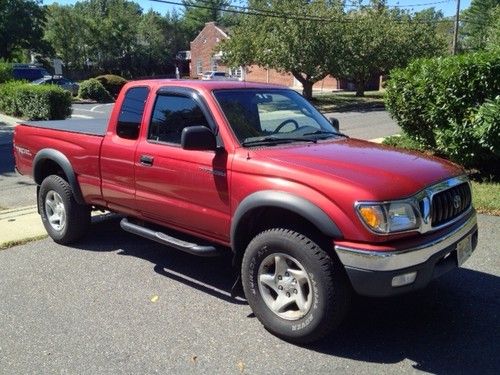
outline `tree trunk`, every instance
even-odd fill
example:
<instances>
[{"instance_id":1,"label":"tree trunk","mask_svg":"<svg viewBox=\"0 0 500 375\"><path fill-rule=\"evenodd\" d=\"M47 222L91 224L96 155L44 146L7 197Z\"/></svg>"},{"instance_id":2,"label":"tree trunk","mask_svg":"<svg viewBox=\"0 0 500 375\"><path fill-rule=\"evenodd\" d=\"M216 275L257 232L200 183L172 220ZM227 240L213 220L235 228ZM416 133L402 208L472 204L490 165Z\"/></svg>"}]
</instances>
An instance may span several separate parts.
<instances>
[{"instance_id":1,"label":"tree trunk","mask_svg":"<svg viewBox=\"0 0 500 375\"><path fill-rule=\"evenodd\" d=\"M356 96L358 97L362 97L364 96L365 86L365 82L364 78L357 78L355 84L356 82Z\"/></svg>"},{"instance_id":2,"label":"tree trunk","mask_svg":"<svg viewBox=\"0 0 500 375\"><path fill-rule=\"evenodd\" d=\"M303 96L307 99L309 100L312 99L313 88L313 84L315 83L308 81L304 81L303 83L302 81L303 89Z\"/></svg>"}]
</instances>

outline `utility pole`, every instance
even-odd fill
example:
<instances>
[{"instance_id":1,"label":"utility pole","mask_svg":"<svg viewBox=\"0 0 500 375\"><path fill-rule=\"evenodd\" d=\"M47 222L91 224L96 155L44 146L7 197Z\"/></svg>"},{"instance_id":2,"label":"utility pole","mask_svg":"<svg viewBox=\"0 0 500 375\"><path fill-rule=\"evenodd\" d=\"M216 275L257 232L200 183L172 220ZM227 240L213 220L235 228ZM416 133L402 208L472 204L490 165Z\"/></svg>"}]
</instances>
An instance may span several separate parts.
<instances>
[{"instance_id":1,"label":"utility pole","mask_svg":"<svg viewBox=\"0 0 500 375\"><path fill-rule=\"evenodd\" d=\"M460 2L460 0L457 0L456 14L455 21L454 29L453 44L453 55L456 55L458 46L458 38L459 22Z\"/></svg>"}]
</instances>

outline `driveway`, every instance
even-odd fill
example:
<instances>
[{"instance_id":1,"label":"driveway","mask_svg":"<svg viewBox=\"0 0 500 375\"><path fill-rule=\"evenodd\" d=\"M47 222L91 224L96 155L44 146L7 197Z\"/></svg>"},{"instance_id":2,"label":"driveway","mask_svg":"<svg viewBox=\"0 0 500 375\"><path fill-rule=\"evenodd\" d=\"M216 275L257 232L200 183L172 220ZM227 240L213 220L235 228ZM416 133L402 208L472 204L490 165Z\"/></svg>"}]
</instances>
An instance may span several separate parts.
<instances>
[{"instance_id":1,"label":"driveway","mask_svg":"<svg viewBox=\"0 0 500 375\"><path fill-rule=\"evenodd\" d=\"M409 295L387 299L356 298L352 312L338 331L322 342L306 347L291 345L271 335L263 329L243 299L233 300L228 296L232 281L229 257L207 259L190 256L120 231L118 218L110 217L92 226L91 235L73 247L57 245L49 239L0 251L0 374L143 374L147 373L174 374L194 373L213 374L332 374L339 373L362 374L400 374L420 371L438 374L500 374L500 358L498 354L500 295L500 263L498 252L500 218L479 215L480 245L464 267L446 274L422 291Z\"/></svg>"}]
</instances>

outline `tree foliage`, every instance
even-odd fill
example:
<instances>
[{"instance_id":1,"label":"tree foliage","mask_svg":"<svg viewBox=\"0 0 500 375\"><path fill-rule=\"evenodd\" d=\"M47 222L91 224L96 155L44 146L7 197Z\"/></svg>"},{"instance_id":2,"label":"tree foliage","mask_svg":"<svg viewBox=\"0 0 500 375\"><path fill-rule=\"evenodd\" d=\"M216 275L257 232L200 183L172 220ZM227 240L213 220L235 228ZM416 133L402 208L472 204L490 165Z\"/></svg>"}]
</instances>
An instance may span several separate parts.
<instances>
[{"instance_id":1,"label":"tree foliage","mask_svg":"<svg viewBox=\"0 0 500 375\"><path fill-rule=\"evenodd\" d=\"M184 8L183 26L190 40L193 40L202 29L207 22L215 22L224 27L234 26L238 21L238 16L224 11L231 8L231 0L183 0Z\"/></svg>"},{"instance_id":2,"label":"tree foliage","mask_svg":"<svg viewBox=\"0 0 500 375\"><path fill-rule=\"evenodd\" d=\"M44 12L40 5L41 1L37 0L0 0L0 58L11 60L23 49L30 49L35 51L43 49L44 45L41 42L43 34Z\"/></svg>"},{"instance_id":3,"label":"tree foliage","mask_svg":"<svg viewBox=\"0 0 500 375\"><path fill-rule=\"evenodd\" d=\"M464 50L473 50L473 51L496 48L500 47L500 0L472 0L470 7L462 12L462 19L464 22L462 28L463 35L462 40Z\"/></svg>"},{"instance_id":4,"label":"tree foliage","mask_svg":"<svg viewBox=\"0 0 500 375\"><path fill-rule=\"evenodd\" d=\"M420 57L428 57L443 54L446 48L446 42L443 37L436 33L436 20L442 20L442 14L431 9L415 14L399 9L385 7L385 1L373 1L371 5L346 13L342 31L342 51L338 58L338 67L331 69L332 74L356 82L357 95L363 95L365 82L375 75L386 74L393 68L406 66L413 59Z\"/></svg>"},{"instance_id":5,"label":"tree foliage","mask_svg":"<svg viewBox=\"0 0 500 375\"><path fill-rule=\"evenodd\" d=\"M223 42L222 48L226 62L234 66L255 64L283 72L290 72L304 87L304 95L309 99L312 95L312 87L314 83L324 78L329 72L329 68L336 63L330 59L341 49L340 29L338 24L315 20L315 18L340 15L341 10L340 6L329 5L330 1L320 0L313 0L306 3L301 0L272 0L268 1L252 0L250 6L263 11L277 15L277 17L246 16L242 19L240 24L232 30L231 38ZM296 18L286 18L291 14L295 14Z\"/></svg>"}]
</instances>

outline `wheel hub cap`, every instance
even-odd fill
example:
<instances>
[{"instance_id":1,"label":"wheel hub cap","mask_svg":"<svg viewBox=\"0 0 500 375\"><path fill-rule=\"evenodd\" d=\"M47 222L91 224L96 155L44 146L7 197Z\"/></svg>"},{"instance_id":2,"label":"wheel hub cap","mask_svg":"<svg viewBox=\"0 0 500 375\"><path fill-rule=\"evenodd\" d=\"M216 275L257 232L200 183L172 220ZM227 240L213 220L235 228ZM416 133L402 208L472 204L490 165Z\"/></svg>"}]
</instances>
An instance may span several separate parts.
<instances>
[{"instance_id":1,"label":"wheel hub cap","mask_svg":"<svg viewBox=\"0 0 500 375\"><path fill-rule=\"evenodd\" d=\"M45 211L47 219L52 228L57 231L61 231L65 228L66 224L66 213L64 204L62 199L60 195L52 190L47 193L45 200Z\"/></svg>"},{"instance_id":2,"label":"wheel hub cap","mask_svg":"<svg viewBox=\"0 0 500 375\"><path fill-rule=\"evenodd\" d=\"M270 310L282 318L289 320L296 320L301 318L307 314L311 307L312 303L312 285L305 269L296 259L288 255L281 253L275 253L266 257L262 262L258 271L258 287L264 301Z\"/></svg>"}]
</instances>

